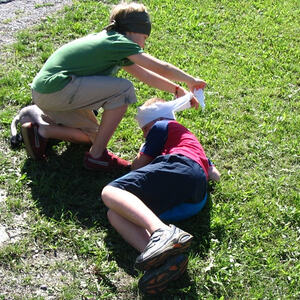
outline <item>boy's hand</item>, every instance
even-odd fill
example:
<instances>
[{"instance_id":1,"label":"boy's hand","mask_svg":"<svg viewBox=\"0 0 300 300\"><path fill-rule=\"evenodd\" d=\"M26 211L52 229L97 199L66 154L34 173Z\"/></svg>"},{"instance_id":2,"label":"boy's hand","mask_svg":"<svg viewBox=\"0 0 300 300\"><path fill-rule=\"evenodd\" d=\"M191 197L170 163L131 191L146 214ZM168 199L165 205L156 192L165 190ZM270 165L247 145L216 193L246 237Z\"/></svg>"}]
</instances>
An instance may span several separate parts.
<instances>
[{"instance_id":1,"label":"boy's hand","mask_svg":"<svg viewBox=\"0 0 300 300\"><path fill-rule=\"evenodd\" d=\"M189 93L188 92L188 91L183 88L180 86L178 86L176 90L176 92L175 97L178 98L179 98Z\"/></svg>"},{"instance_id":2,"label":"boy's hand","mask_svg":"<svg viewBox=\"0 0 300 300\"><path fill-rule=\"evenodd\" d=\"M192 82L188 84L188 86L191 92L194 92L195 89L204 89L206 86L207 85L205 81L201 79L195 78Z\"/></svg>"},{"instance_id":3,"label":"boy's hand","mask_svg":"<svg viewBox=\"0 0 300 300\"><path fill-rule=\"evenodd\" d=\"M191 107L195 108L197 110L199 107L199 103L195 96L194 95L190 101ZM177 91L177 98L181 97L189 93L188 91L181 87L179 87Z\"/></svg>"},{"instance_id":4,"label":"boy's hand","mask_svg":"<svg viewBox=\"0 0 300 300\"><path fill-rule=\"evenodd\" d=\"M198 79L196 78L190 83L188 85L192 93L195 94L195 91L200 90L203 92L203 91L206 86L206 82L201 79ZM201 102L201 105L204 109L205 104L204 103L204 96L202 101L199 100L199 98L198 100L194 94L190 101L190 105L197 110L199 107L199 101ZM187 94L188 92L183 88L179 86L178 86L176 90L176 97L178 98L183 96Z\"/></svg>"},{"instance_id":5,"label":"boy's hand","mask_svg":"<svg viewBox=\"0 0 300 300\"><path fill-rule=\"evenodd\" d=\"M200 89L204 89L206 87L206 83L205 81L201 79L195 78L192 82L188 84L188 86L191 92L194 93L194 91ZM191 106L198 110L199 106L199 103L195 96L193 96L193 97L190 102L191 102Z\"/></svg>"},{"instance_id":6,"label":"boy's hand","mask_svg":"<svg viewBox=\"0 0 300 300\"><path fill-rule=\"evenodd\" d=\"M199 107L199 103L197 99L196 99L194 95L190 101L191 105L191 107L192 107L196 109L196 111Z\"/></svg>"}]
</instances>

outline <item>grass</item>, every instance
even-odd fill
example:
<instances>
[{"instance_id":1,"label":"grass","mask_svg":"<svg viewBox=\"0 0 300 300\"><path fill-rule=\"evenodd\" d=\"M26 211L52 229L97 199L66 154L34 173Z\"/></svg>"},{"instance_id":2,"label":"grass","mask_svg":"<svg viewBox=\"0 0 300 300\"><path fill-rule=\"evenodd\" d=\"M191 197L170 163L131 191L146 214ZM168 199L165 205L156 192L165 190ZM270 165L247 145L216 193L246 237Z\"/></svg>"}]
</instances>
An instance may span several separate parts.
<instances>
[{"instance_id":1,"label":"grass","mask_svg":"<svg viewBox=\"0 0 300 300\"><path fill-rule=\"evenodd\" d=\"M299 3L293 0L273 1L207 1L181 0L175 1L144 1L152 16L153 31L146 47L147 52L207 81L205 111L186 111L178 114L178 120L192 130L202 142L207 154L215 163L223 175L221 182L212 186L209 203L199 215L178 225L195 235L195 239L190 250L188 271L180 281L173 284L158 299L300 299L299 264L299 109ZM27 158L24 148L13 150L9 147L9 125L16 112L31 101L29 84L45 60L59 45L90 32L101 30L107 23L110 6L117 1L74 1L73 8L65 8L62 13L48 18L34 29L20 32L17 43L5 50L6 56L0 70L0 120L1 124L0 223L10 233L11 241L0 246L0 299L153 299L138 292L137 283L140 276L132 267L137 253L123 242L108 224L105 208L99 199L102 187L120 174L95 174L82 169L82 156L87 147L60 142L53 145L47 162L35 162ZM155 95L171 100L172 96L133 80L139 101L137 105L131 106L109 145L111 150L127 159L133 159L142 141L142 137L133 118L138 104Z\"/></svg>"}]
</instances>

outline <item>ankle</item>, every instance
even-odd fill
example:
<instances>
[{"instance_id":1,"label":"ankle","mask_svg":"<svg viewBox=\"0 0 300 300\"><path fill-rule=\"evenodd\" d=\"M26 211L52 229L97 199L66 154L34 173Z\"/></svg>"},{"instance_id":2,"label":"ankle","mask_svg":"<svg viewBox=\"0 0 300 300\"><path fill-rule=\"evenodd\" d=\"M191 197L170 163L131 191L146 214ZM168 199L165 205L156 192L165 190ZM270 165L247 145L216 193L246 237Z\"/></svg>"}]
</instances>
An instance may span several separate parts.
<instances>
[{"instance_id":1,"label":"ankle","mask_svg":"<svg viewBox=\"0 0 300 300\"><path fill-rule=\"evenodd\" d=\"M92 157L90 158L97 160L95 159L100 159L101 158L103 153L100 154L96 153L93 152L92 154L91 150L90 152L88 152L90 157Z\"/></svg>"},{"instance_id":2,"label":"ankle","mask_svg":"<svg viewBox=\"0 0 300 300\"><path fill-rule=\"evenodd\" d=\"M161 230L170 230L170 227L168 225L164 224L156 226L153 226L148 230L151 236L155 231L156 231L160 229Z\"/></svg>"},{"instance_id":3,"label":"ankle","mask_svg":"<svg viewBox=\"0 0 300 300\"><path fill-rule=\"evenodd\" d=\"M105 150L105 149L101 151L96 150L92 147L89 151L89 156L94 159L98 159L102 157Z\"/></svg>"}]
</instances>

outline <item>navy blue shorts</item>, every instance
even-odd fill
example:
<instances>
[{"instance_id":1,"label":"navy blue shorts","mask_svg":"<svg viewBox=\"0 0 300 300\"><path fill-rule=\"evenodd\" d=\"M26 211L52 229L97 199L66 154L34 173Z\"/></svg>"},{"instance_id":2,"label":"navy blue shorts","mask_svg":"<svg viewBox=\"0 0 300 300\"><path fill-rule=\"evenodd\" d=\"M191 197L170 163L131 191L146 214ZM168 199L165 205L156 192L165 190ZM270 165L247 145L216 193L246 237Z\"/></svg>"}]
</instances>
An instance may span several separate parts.
<instances>
[{"instance_id":1,"label":"navy blue shorts","mask_svg":"<svg viewBox=\"0 0 300 300\"><path fill-rule=\"evenodd\" d=\"M206 176L201 166L194 161L182 155L162 155L157 157L149 164L139 169L133 171L113 181L109 185L125 190L135 195L140 199L157 215L166 221L178 221L191 216L199 212L206 202L207 184Z\"/></svg>"}]
</instances>

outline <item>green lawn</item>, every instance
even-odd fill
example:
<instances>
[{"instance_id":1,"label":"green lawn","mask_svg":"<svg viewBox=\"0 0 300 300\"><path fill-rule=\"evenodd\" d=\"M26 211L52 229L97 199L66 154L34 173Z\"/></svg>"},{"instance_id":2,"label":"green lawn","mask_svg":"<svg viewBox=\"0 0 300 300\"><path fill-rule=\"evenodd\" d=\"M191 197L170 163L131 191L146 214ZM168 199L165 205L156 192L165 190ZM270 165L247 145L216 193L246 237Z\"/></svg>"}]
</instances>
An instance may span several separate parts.
<instances>
[{"instance_id":1,"label":"green lawn","mask_svg":"<svg viewBox=\"0 0 300 300\"><path fill-rule=\"evenodd\" d=\"M299 107L299 28L300 3L295 0L269 1L243 1L148 0L143 2L149 9L153 23L153 31L145 49L149 53L207 81L205 110L178 112L178 120L193 131L201 141L207 154L214 162L222 174L221 182L212 186L209 202L201 214L178 225L195 236L189 255L190 259L187 273L158 299L300 299L299 236L299 134L300 130ZM100 200L101 188L119 174L92 173L83 169L82 160L87 147L63 142L53 144L47 162L36 162L28 159L24 148L13 150L9 147L10 123L17 110L31 102L29 84L47 57L60 45L75 38L103 28L107 23L111 4L118 1L74 1L73 7L43 21L39 26L19 34L17 43L6 49L4 63L0 67L0 122L1 126L0 155L0 224L10 235L11 241L0 245L0 299L153 299L138 292L137 283L142 274L132 268L137 253L124 242L111 227L106 218L106 210ZM111 150L126 159L133 159L143 140L134 117L137 105L156 95L171 100L172 95L163 93L134 80L139 103L131 106L109 145Z\"/></svg>"}]
</instances>

